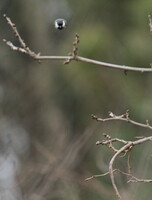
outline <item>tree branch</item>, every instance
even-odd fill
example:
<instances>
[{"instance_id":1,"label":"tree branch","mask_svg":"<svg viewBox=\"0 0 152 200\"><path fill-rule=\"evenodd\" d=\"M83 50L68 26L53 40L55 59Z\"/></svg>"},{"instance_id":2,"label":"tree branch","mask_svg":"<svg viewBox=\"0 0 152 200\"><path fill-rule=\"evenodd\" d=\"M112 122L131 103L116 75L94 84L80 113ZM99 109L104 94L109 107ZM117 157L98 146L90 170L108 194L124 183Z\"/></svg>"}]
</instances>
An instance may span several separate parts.
<instances>
[{"instance_id":1,"label":"tree branch","mask_svg":"<svg viewBox=\"0 0 152 200\"><path fill-rule=\"evenodd\" d=\"M69 62L73 60L81 62L83 62L100 66L105 66L103 67L118 69L126 71L130 71L145 72L152 72L152 68L151 67L147 68L137 67L128 66L115 64L99 61L83 57L77 55L78 51L79 36L80 35L76 34L75 39L73 43L73 48L72 53L69 54L69 56L41 56L40 53L36 53L30 50L30 48L26 45L24 41L20 35L17 29L15 24L11 21L11 19L4 14L4 17L12 29L16 37L20 43L21 47L16 47L12 42L8 41L5 39L3 39L3 43L4 41L12 50L19 51L19 52L27 54L34 59L39 60L64 60L64 64L68 64Z\"/></svg>"},{"instance_id":2,"label":"tree branch","mask_svg":"<svg viewBox=\"0 0 152 200\"><path fill-rule=\"evenodd\" d=\"M127 181L127 183L136 183L140 182L145 183L151 183L152 181L152 179L140 179L134 176L130 173L127 173L122 171L118 169L114 169L113 172L114 174L114 172L118 172L131 178L130 179L130 180ZM103 174L99 174L93 175L92 176L85 179L85 181L89 181L95 178L103 177L109 175L109 171Z\"/></svg>"},{"instance_id":3,"label":"tree branch","mask_svg":"<svg viewBox=\"0 0 152 200\"><path fill-rule=\"evenodd\" d=\"M128 180L128 184L130 182L136 182L151 183L152 181L152 179L139 179L132 175L131 174L130 159L129 159L132 148L136 145L138 145L144 143L148 141L152 141L152 136L139 138L137 140L133 141L127 141L122 139L116 138L110 138L112 137L104 133L103 135L106 139L105 140L97 141L96 143L97 145L101 144L102 145L106 145L106 146L114 151L114 154L109 163L109 173L107 172L101 176L104 176L109 174L110 175L112 185L118 198L118 199L122 199L121 195L115 182L114 173L116 171L118 171L123 174L131 178ZM104 122L114 120L119 120L123 121L128 122L134 125L152 130L152 126L150 126L148 120L146 120L146 124L140 123L133 120L129 118L129 111L125 111L127 112L123 114L118 116L111 112L109 112L109 117L107 118L100 118L94 115L91 115L93 119L100 122ZM118 169L113 169L114 161L115 163L116 158L122 154L124 154L124 156L129 153L127 161L128 169L128 173L122 171ZM122 144L123 145L120 149L116 149L113 145L113 143L115 143L118 142ZM87 180L89 180L96 177L100 177L100 175L95 175L91 177L86 179Z\"/></svg>"},{"instance_id":4,"label":"tree branch","mask_svg":"<svg viewBox=\"0 0 152 200\"><path fill-rule=\"evenodd\" d=\"M148 141L152 141L152 136L147 137L143 138L133 141L127 141L120 139L116 138L112 138L104 133L103 136L106 137L106 140L104 140L96 142L96 144L100 144L105 145L114 150L114 154L109 163L109 171L103 174L95 175L94 175L90 177L85 179L86 181L90 180L94 178L105 176L109 174L110 176L111 182L114 189L117 197L119 198L117 199L122 199L122 197L120 193L116 184L114 176L114 172L118 171L119 172L122 174L127 176L130 177L130 180L128 180L128 184L130 182L136 182L151 183L152 181L152 179L141 179L137 178L131 174L130 169L130 162L129 164L128 173L122 171L118 169L113 169L113 166L116 159L119 156L123 153L125 155L130 152L131 152L132 148L136 145L138 145L144 143ZM113 148L113 143L115 142L119 142L123 144L123 145L120 149L116 150L114 146Z\"/></svg>"},{"instance_id":5,"label":"tree branch","mask_svg":"<svg viewBox=\"0 0 152 200\"><path fill-rule=\"evenodd\" d=\"M140 123L133 120L129 118L129 111L125 111L127 112L119 116L116 115L111 112L109 112L109 116L108 118L104 118L104 119L100 117L96 117L98 116L92 114L91 116L92 118L93 119L99 122L104 122L111 121L115 120L124 121L131 124L145 128L147 128L151 130L152 130L152 126L150 126L148 121L147 119L145 125L144 123Z\"/></svg>"}]
</instances>

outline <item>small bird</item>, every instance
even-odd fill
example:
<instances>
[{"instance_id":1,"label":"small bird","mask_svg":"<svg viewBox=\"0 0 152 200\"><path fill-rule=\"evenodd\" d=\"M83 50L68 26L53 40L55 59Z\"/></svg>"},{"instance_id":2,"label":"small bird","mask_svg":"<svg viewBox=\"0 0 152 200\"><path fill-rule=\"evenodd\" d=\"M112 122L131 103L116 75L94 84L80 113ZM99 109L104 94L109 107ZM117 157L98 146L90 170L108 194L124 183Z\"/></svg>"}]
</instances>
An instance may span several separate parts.
<instances>
[{"instance_id":1,"label":"small bird","mask_svg":"<svg viewBox=\"0 0 152 200\"><path fill-rule=\"evenodd\" d=\"M66 26L67 23L65 19L56 19L54 22L55 28L61 30L67 27Z\"/></svg>"}]
</instances>

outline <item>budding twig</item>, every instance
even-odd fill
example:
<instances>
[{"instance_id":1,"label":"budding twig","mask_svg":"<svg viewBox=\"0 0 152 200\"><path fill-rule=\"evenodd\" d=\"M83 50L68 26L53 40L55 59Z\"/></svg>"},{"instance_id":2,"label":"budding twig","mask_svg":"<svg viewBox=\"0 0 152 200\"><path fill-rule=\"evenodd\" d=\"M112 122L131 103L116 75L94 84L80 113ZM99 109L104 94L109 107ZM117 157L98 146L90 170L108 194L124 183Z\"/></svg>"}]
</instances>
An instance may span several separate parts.
<instances>
[{"instance_id":1,"label":"budding twig","mask_svg":"<svg viewBox=\"0 0 152 200\"><path fill-rule=\"evenodd\" d=\"M78 46L78 45L80 41L79 36L76 32L74 43L73 41L73 48L71 53L69 53L69 55L70 57L64 61L64 64L68 64L72 61L70 60L77 60Z\"/></svg>"},{"instance_id":2,"label":"budding twig","mask_svg":"<svg viewBox=\"0 0 152 200\"><path fill-rule=\"evenodd\" d=\"M17 29L15 24L12 22L10 18L5 15L4 16L4 17L12 29L16 37L20 43L21 47L17 47L12 43L11 42L6 40L7 39L3 39L3 43L4 42L13 50L18 51L22 53L26 53L27 54L34 59L39 60L62 60L66 61L63 63L66 64L70 63L70 61L75 60L81 62L83 62L96 65L99 66L103 66L108 68L119 69L124 71L128 71L145 72L152 72L152 68L150 67L148 68L136 67L121 65L109 63L104 62L91 59L83 57L77 55L79 39L79 35L77 34L76 33L75 39L73 43L73 49L72 54L71 52L69 56L41 56L40 53L36 53L30 50L30 49L26 44L20 35Z\"/></svg>"},{"instance_id":3,"label":"budding twig","mask_svg":"<svg viewBox=\"0 0 152 200\"><path fill-rule=\"evenodd\" d=\"M27 54L35 59L37 59L37 56L39 56L39 54L36 54L32 51L30 49L25 43L21 36L20 35L17 29L15 24L11 21L9 17L5 16L7 15L5 13L3 16L6 20L8 24L9 24L13 31L15 36L18 40L21 46L22 47L16 47L12 42L8 41L5 39L3 39L3 43L4 41L12 50L19 51L19 52Z\"/></svg>"}]
</instances>

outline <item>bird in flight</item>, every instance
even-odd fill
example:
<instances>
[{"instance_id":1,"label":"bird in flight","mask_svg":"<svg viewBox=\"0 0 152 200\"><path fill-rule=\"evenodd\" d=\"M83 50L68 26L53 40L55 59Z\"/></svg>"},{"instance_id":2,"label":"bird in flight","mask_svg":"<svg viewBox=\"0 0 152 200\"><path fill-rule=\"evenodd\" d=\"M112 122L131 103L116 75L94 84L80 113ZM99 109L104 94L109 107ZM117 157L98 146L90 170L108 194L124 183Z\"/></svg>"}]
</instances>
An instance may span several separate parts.
<instances>
[{"instance_id":1,"label":"bird in flight","mask_svg":"<svg viewBox=\"0 0 152 200\"><path fill-rule=\"evenodd\" d=\"M65 19L56 19L54 22L55 28L61 30L65 28L66 28L67 23Z\"/></svg>"}]
</instances>

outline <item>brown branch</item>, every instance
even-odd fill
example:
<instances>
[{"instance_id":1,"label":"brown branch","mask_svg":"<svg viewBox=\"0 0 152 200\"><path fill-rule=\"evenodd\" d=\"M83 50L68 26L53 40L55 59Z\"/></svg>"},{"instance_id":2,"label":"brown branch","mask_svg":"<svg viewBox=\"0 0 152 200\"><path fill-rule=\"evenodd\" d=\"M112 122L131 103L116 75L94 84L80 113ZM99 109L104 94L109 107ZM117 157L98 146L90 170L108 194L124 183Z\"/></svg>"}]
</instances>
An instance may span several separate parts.
<instances>
[{"instance_id":1,"label":"brown branch","mask_svg":"<svg viewBox=\"0 0 152 200\"><path fill-rule=\"evenodd\" d=\"M119 149L120 150L115 151L115 153L110 161L109 166L109 171L112 184L118 199L120 199L122 198L116 185L114 177L114 173L113 166L114 162L118 156L122 153L126 153L130 151L135 145L141 144L148 141L152 141L152 136L146 137L141 138L134 141L125 141L121 139L115 138L112 139L109 135L106 138L108 139L106 140L99 141L95 144L109 145L109 147L110 149L114 141L115 142L120 142L125 145ZM114 120L122 120L126 122L128 122L137 126L152 129L152 126L150 126L148 121L146 121L146 124L143 124L130 119L129 116L129 111L126 112L126 113L119 116L116 115L111 112L109 113L109 117L111 118L106 118L104 119L96 117L98 116L92 115L92 118L98 121L102 122ZM128 159L127 164L128 164L128 168L129 174L125 173L126 175L131 177L131 179L127 182L142 182L147 183L152 182L152 180L140 179L139 179L135 177L130 174L130 163ZM114 149L113 147L112 149ZM105 137L105 134L104 135Z\"/></svg>"},{"instance_id":2,"label":"brown branch","mask_svg":"<svg viewBox=\"0 0 152 200\"><path fill-rule=\"evenodd\" d=\"M17 39L19 40L21 47L17 47L12 43L11 42L6 40L7 39L3 39L3 43L4 41L11 49L16 51L16 50L22 53L26 53L27 54L31 57L37 60L62 60L66 61L63 63L67 64L71 61L74 60L87 63L105 67L110 68L119 69L124 71L128 71L147 72L152 72L152 68L151 67L147 68L138 67L134 67L122 65L120 65L109 63L104 62L91 59L79 56L77 54L78 49L77 46L79 42L79 36L80 35L76 34L75 39L73 43L73 49L72 54L71 52L69 56L41 56L39 52L38 54L30 50L30 48L26 45L24 41L21 37L17 29L15 24L12 22L10 18L5 15L4 16L4 17L12 29Z\"/></svg>"},{"instance_id":3,"label":"brown branch","mask_svg":"<svg viewBox=\"0 0 152 200\"><path fill-rule=\"evenodd\" d=\"M94 175L85 179L85 181L88 181L94 178L96 178L105 176L109 174L109 172L107 172L103 174ZM115 171L117 170L113 170L113 172Z\"/></svg>"},{"instance_id":4,"label":"brown branch","mask_svg":"<svg viewBox=\"0 0 152 200\"><path fill-rule=\"evenodd\" d=\"M109 116L108 118L104 118L98 117L97 116L92 114L91 116L92 118L93 119L99 122L104 122L116 120L123 121L130 123L134 125L139 126L144 128L148 128L148 129L152 130L152 126L150 126L148 121L147 119L145 125L144 123L140 123L133 120L129 118L129 112L127 111L126 113L119 116L116 115L111 112L110 111Z\"/></svg>"},{"instance_id":5,"label":"brown branch","mask_svg":"<svg viewBox=\"0 0 152 200\"><path fill-rule=\"evenodd\" d=\"M115 160L121 153L125 151L129 148L132 147L133 143L132 145L132 142L129 142L129 143L125 145L116 152L110 161L109 166L109 171L112 184L118 198L119 199L121 199L121 196L116 185L113 172L113 164Z\"/></svg>"},{"instance_id":6,"label":"brown branch","mask_svg":"<svg viewBox=\"0 0 152 200\"><path fill-rule=\"evenodd\" d=\"M11 27L14 33L16 38L18 39L20 43L22 48L26 48L27 47L23 40L18 32L15 24L11 21L9 17L5 16L7 15L5 13L3 16L6 20L7 22Z\"/></svg>"},{"instance_id":7,"label":"brown branch","mask_svg":"<svg viewBox=\"0 0 152 200\"><path fill-rule=\"evenodd\" d=\"M97 140L96 145L102 144L103 145L108 145L109 147L109 143L111 146L113 142L119 142L124 144L128 144L126 143L128 142L122 139L116 138L110 138L106 140L98 141ZM104 133L103 136L108 135Z\"/></svg>"},{"instance_id":8,"label":"brown branch","mask_svg":"<svg viewBox=\"0 0 152 200\"><path fill-rule=\"evenodd\" d=\"M77 60L78 46L78 45L80 41L79 36L76 32L74 43L73 41L73 48L71 53L69 53L70 58L66 59L64 62L64 64L68 64L73 60Z\"/></svg>"},{"instance_id":9,"label":"brown branch","mask_svg":"<svg viewBox=\"0 0 152 200\"><path fill-rule=\"evenodd\" d=\"M105 145L114 150L114 154L109 163L109 172L111 180L112 185L118 198L118 199L122 199L122 198L115 182L114 174L115 170L113 169L113 165L117 157L121 155L119 154L125 153L125 155L132 150L132 148L136 145L138 145L144 143L148 141L152 141L152 136L147 137L143 137L138 139L134 141L127 141L117 138L110 138L112 137L104 133L103 135L106 139L107 140L97 141L96 144L98 145L100 144ZM146 124L140 123L130 119L129 116L129 111L125 111L127 112L123 114L118 116L111 112L109 112L109 117L107 118L100 118L94 115L92 115L92 118L96 120L96 121L103 122L114 120L121 120L127 122L128 122L137 126L150 129L152 130L152 126L150 126L148 121L146 121ZM130 165L130 161L129 158L130 154L129 153L127 163L128 167L128 171L129 173L122 172L119 170L118 169L117 171L121 172L121 173L130 177L130 180L127 182L141 182L148 183L152 182L152 180L150 179L139 179L134 176L130 174L130 169L131 169ZM119 149L117 150L113 145L114 142L119 142L124 145ZM96 177L100 177L96 175L97 176L93 176L90 178ZM106 175L108 174L106 173L105 173ZM86 179L89 180L91 179Z\"/></svg>"},{"instance_id":10,"label":"brown branch","mask_svg":"<svg viewBox=\"0 0 152 200\"><path fill-rule=\"evenodd\" d=\"M145 183L151 183L152 181L152 179L139 179L133 176L133 179L131 179L127 182L130 183L131 182L132 183L136 183L140 182Z\"/></svg>"},{"instance_id":11,"label":"brown branch","mask_svg":"<svg viewBox=\"0 0 152 200\"><path fill-rule=\"evenodd\" d=\"M152 181L152 179L140 179L134 176L130 173L128 173L124 172L119 169L115 169L114 168L113 173L116 172L118 172L129 177L131 177L129 178L131 179L126 182L128 183L132 182L130 183L136 183L140 182L145 183L151 183ZM109 171L103 174L92 175L92 176L85 179L85 181L90 181L92 179L102 177L109 175Z\"/></svg>"},{"instance_id":12,"label":"brown branch","mask_svg":"<svg viewBox=\"0 0 152 200\"><path fill-rule=\"evenodd\" d=\"M13 43L4 39L3 38L3 42L5 42L11 49L15 51L19 51L23 53L27 53L28 52L24 49L20 47L18 47L14 45L13 44Z\"/></svg>"},{"instance_id":13,"label":"brown branch","mask_svg":"<svg viewBox=\"0 0 152 200\"><path fill-rule=\"evenodd\" d=\"M106 137L106 140L99 141L95 144L100 144L105 145L114 150L114 154L109 163L109 171L103 174L95 175L94 175L90 177L85 179L86 181L90 180L94 178L105 176L109 174L110 176L112 185L115 191L116 195L119 198L117 199L122 199L122 198L119 191L117 186L115 182L114 173L115 172L117 171L131 178L128 180L128 184L130 182L138 182L151 183L152 181L151 179L141 179L137 178L131 174L130 169L131 169L130 164L129 157L127 161L128 167L128 173L122 171L118 169L113 169L113 166L116 159L119 156L123 153L125 155L130 152L135 145L138 145L144 143L148 141L152 141L152 136L146 137L139 139L138 139L134 141L127 141L120 139L116 138L112 138L108 135L104 133L103 136ZM119 142L124 145L119 149L118 150L113 147L113 143L115 142ZM130 155L131 154L127 155L130 156Z\"/></svg>"},{"instance_id":14,"label":"brown branch","mask_svg":"<svg viewBox=\"0 0 152 200\"><path fill-rule=\"evenodd\" d=\"M127 163L128 171L129 175L131 173L131 169L130 160L131 154L132 153L128 152Z\"/></svg>"},{"instance_id":15,"label":"brown branch","mask_svg":"<svg viewBox=\"0 0 152 200\"><path fill-rule=\"evenodd\" d=\"M103 145L107 145L108 147L113 149L115 153L111 159L109 163L109 172L111 180L112 185L115 191L116 195L119 198L117 199L122 199L122 198L115 182L114 175L113 165L116 159L120 154L125 153L125 154L131 151L132 148L136 145L138 145L144 143L148 141L152 141L152 136L146 137L133 141L127 141L120 139L116 138L112 138L108 135L104 134L104 136L108 139L96 142L97 145L101 144ZM127 160L128 168L129 173L125 173L126 175L131 177L131 179L127 182L138 182L138 179L140 181L139 182L143 182L147 183L148 182L152 182L151 180L141 179L139 179L133 176L131 175L130 174L130 162L128 161ZM118 150L116 150L113 146L113 142L119 142L123 144L125 145ZM126 115L117 116L119 117L117 118L123 118L121 117L127 116L128 118L128 114ZM109 114L113 117L118 117L113 114Z\"/></svg>"},{"instance_id":16,"label":"brown branch","mask_svg":"<svg viewBox=\"0 0 152 200\"><path fill-rule=\"evenodd\" d=\"M121 199L122 198L120 194L116 185L114 177L114 173L113 166L114 162L118 156L122 153L126 152L126 153L131 150L133 146L140 144L141 144L148 141L152 141L152 136L148 136L150 137L146 137L135 141L128 141L127 144L126 144L116 152L110 161L109 166L109 171L112 184L118 198L119 199ZM135 178L135 176L134 178L133 176L131 177L135 179L131 179L130 182L138 182L138 179L139 180L139 182L152 182L150 180L140 179Z\"/></svg>"},{"instance_id":17,"label":"brown branch","mask_svg":"<svg viewBox=\"0 0 152 200\"><path fill-rule=\"evenodd\" d=\"M26 44L20 35L17 29L15 24L12 22L10 18L6 16L6 14L3 15L3 16L6 20L8 24L9 24L13 31L15 36L18 40L21 46L22 47L16 47L12 42L8 41L5 39L3 39L3 43L4 42L13 50L18 51L22 53L25 53L34 58L37 59L37 56L40 56L39 52L38 54L36 54L32 51L30 49Z\"/></svg>"}]
</instances>

